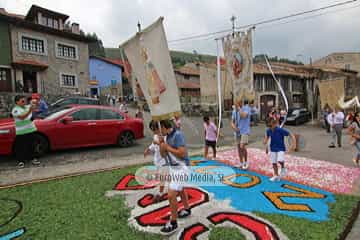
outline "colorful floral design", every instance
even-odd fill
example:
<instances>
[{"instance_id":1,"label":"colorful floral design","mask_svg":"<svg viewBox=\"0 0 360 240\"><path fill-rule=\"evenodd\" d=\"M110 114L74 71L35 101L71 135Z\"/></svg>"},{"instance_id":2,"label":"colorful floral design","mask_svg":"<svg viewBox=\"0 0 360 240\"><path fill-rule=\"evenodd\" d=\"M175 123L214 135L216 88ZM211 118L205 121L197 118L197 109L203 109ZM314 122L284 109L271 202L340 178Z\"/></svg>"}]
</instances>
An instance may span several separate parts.
<instances>
[{"instance_id":1,"label":"colorful floral design","mask_svg":"<svg viewBox=\"0 0 360 240\"><path fill-rule=\"evenodd\" d=\"M285 160L286 158L287 175L285 178L286 180L315 187L335 193L351 193L355 182L360 176L360 169L356 168L346 167L342 165L328 162L290 155L286 155ZM249 170L265 175L270 176L273 174L271 163L268 155L266 155L264 151L259 149L250 148L248 151L248 155L250 166ZM230 165L234 165L238 160L237 150L232 150L220 152L219 151L217 159L218 160Z\"/></svg>"}]
</instances>

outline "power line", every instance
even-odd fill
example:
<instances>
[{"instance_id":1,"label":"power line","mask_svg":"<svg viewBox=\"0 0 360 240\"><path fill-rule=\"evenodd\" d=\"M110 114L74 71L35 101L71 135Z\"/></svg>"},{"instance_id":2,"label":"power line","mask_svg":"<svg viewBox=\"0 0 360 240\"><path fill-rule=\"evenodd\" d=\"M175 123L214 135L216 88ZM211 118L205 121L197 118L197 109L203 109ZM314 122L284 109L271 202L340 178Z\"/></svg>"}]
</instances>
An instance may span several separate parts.
<instances>
[{"instance_id":1,"label":"power line","mask_svg":"<svg viewBox=\"0 0 360 240\"><path fill-rule=\"evenodd\" d=\"M275 18L267 20L260 21L256 23L252 24L245 25L243 26L237 27L237 29L243 29L255 26L262 25L273 22L295 17L303 15L320 11L336 7L345 5L356 2L358 0L350 0L348 1L330 5L323 7L307 11L305 11L298 13L292 14L282 17Z\"/></svg>"},{"instance_id":2,"label":"power line","mask_svg":"<svg viewBox=\"0 0 360 240\"><path fill-rule=\"evenodd\" d=\"M350 8L347 8L336 10L323 13L309 16L308 17L300 18L293 20L271 25L265 26L258 28L259 29L263 29L275 27L281 25L283 25L296 22L310 19L326 15L336 13L345 11L350 10L352 10L360 7L360 3L359 5L356 5Z\"/></svg>"},{"instance_id":3,"label":"power line","mask_svg":"<svg viewBox=\"0 0 360 240\"><path fill-rule=\"evenodd\" d=\"M307 17L294 19L294 20L283 22L281 23L268 25L257 28L258 29L263 29L272 28L278 26L296 22L302 21L314 18L319 17L330 14L332 14L345 11L350 10L356 9L360 7L360 4L359 4L349 8L344 8L332 11L325 12L320 14L312 15ZM207 41L212 40L215 38L213 36L209 37L207 35L206 39L205 37L193 39L192 41ZM180 42L168 43L172 46L176 46L181 45L188 44L191 42L187 42L184 41ZM231 31L228 31L228 33L231 33Z\"/></svg>"},{"instance_id":4,"label":"power line","mask_svg":"<svg viewBox=\"0 0 360 240\"><path fill-rule=\"evenodd\" d=\"M301 12L292 14L282 17L274 18L257 22L252 24L248 24L243 26L238 27L235 29L241 29L258 26L258 25L262 25L273 22L295 17L311 13L328 9L353 3L359 1L357 0L349 0L347 1L338 3L319 8ZM181 38L168 41L170 43L185 41L200 38L211 36L223 33L227 33L232 31L232 29L225 29L227 30L216 31L218 32L207 33Z\"/></svg>"}]
</instances>

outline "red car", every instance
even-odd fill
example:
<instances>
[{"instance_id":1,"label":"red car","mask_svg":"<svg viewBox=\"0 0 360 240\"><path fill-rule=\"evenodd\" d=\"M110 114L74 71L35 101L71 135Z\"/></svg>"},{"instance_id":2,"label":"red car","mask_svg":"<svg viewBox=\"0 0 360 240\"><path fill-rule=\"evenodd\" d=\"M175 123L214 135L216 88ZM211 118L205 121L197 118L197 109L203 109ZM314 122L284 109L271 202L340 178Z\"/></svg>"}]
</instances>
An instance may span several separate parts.
<instances>
[{"instance_id":1,"label":"red car","mask_svg":"<svg viewBox=\"0 0 360 240\"><path fill-rule=\"evenodd\" d=\"M37 128L35 151L37 156L43 156L48 150L53 150L75 148L116 144L122 147L126 147L132 145L135 139L140 139L144 137L144 131L143 120L132 118L114 108L101 106L89 105L73 105L54 113L43 119L34 121ZM7 155L11 154L14 150L15 134L15 124L13 119L4 119L0 121L0 154Z\"/></svg>"}]
</instances>

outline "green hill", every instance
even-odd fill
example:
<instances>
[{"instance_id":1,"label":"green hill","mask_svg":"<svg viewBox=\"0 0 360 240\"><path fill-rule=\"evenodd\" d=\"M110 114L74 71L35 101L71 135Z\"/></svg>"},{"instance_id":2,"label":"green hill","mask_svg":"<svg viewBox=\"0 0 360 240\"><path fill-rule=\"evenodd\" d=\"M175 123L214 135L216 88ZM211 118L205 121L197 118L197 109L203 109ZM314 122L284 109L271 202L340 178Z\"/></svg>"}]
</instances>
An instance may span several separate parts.
<instances>
[{"instance_id":1,"label":"green hill","mask_svg":"<svg viewBox=\"0 0 360 240\"><path fill-rule=\"evenodd\" d=\"M216 61L216 56L207 55L190 53L186 52L178 51L170 51L170 54L174 67L179 67L184 65L189 62L196 62L215 63ZM114 59L121 59L120 49L118 48L105 48L105 54L107 58ZM126 58L125 55L124 53L124 57Z\"/></svg>"}]
</instances>

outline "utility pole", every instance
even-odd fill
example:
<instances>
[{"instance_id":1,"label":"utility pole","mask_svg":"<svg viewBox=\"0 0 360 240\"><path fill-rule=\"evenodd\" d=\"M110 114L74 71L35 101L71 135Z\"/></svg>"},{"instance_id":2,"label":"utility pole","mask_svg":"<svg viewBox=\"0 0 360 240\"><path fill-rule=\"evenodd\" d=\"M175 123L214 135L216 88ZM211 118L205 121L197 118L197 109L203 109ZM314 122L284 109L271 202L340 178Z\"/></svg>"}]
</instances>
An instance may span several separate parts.
<instances>
[{"instance_id":1,"label":"utility pole","mask_svg":"<svg viewBox=\"0 0 360 240\"><path fill-rule=\"evenodd\" d=\"M232 23L232 34L234 38L235 35L235 24L236 18L233 14L231 18L230 19L230 20Z\"/></svg>"},{"instance_id":2,"label":"utility pole","mask_svg":"<svg viewBox=\"0 0 360 240\"><path fill-rule=\"evenodd\" d=\"M141 26L140 21L138 21L137 28L138 28L138 32L141 32Z\"/></svg>"}]
</instances>

